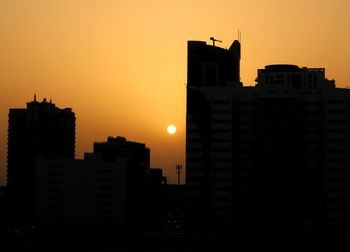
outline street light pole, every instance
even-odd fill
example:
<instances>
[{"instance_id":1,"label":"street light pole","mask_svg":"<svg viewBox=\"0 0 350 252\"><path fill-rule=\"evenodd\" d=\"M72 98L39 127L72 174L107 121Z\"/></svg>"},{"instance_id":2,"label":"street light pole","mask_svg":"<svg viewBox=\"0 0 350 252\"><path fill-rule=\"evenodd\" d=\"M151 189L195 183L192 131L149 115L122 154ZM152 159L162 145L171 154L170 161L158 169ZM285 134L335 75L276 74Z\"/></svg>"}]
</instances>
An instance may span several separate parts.
<instances>
[{"instance_id":1,"label":"street light pole","mask_svg":"<svg viewBox=\"0 0 350 252\"><path fill-rule=\"evenodd\" d=\"M178 184L180 184L180 175L182 171L182 164L177 164L176 167L176 171L178 178Z\"/></svg>"}]
</instances>

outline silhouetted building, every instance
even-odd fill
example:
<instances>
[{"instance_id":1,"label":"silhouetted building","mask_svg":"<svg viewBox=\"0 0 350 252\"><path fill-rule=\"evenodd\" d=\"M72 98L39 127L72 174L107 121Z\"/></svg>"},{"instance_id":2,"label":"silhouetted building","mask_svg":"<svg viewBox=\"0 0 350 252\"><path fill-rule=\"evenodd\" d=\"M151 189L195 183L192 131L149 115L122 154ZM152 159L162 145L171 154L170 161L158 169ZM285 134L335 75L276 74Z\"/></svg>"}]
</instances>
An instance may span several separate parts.
<instances>
[{"instance_id":1,"label":"silhouetted building","mask_svg":"<svg viewBox=\"0 0 350 252\"><path fill-rule=\"evenodd\" d=\"M237 60L241 57L233 52L241 51L231 49L234 45L239 46L238 41L228 50L207 45L203 42L189 42L188 47L187 120L186 159L186 182L188 189L188 217L190 229L197 232L216 233L232 233L245 237L251 236L267 238L277 236L305 236L320 233L344 234L349 229L350 147L350 90L335 87L335 80L326 80L324 68L302 68L292 65L270 65L258 70L257 85L253 87L243 87L237 77ZM232 70L232 76L226 73Z\"/></svg>"},{"instance_id":2,"label":"silhouetted building","mask_svg":"<svg viewBox=\"0 0 350 252\"><path fill-rule=\"evenodd\" d=\"M7 189L6 187L0 186L0 234L3 234L5 231L7 227L8 223L8 207L7 196L7 192L6 194ZM1 241L1 237L0 239Z\"/></svg>"},{"instance_id":3,"label":"silhouetted building","mask_svg":"<svg viewBox=\"0 0 350 252\"><path fill-rule=\"evenodd\" d=\"M164 192L165 196L164 201L164 206L166 210L167 216L167 220L166 225L164 229L165 234L170 234L168 235L176 234L180 234L185 232L185 227L186 205L186 185L182 184L169 184L163 187Z\"/></svg>"},{"instance_id":4,"label":"silhouetted building","mask_svg":"<svg viewBox=\"0 0 350 252\"><path fill-rule=\"evenodd\" d=\"M125 230L127 223L126 212L127 162L127 158L117 158L113 161L109 162L102 162L98 155L90 154L83 160L75 160L63 158L59 159L45 159L38 156L36 177L37 187L37 195L36 214L38 230L48 235L50 239L63 236L67 239L71 237L79 238L83 237L91 239L95 238L99 239L112 233L120 233Z\"/></svg>"},{"instance_id":5,"label":"silhouetted building","mask_svg":"<svg viewBox=\"0 0 350 252\"><path fill-rule=\"evenodd\" d=\"M187 213L187 221L191 230L198 232L211 233L216 226L219 230L225 226L231 226L232 222L233 197L232 168L231 109L232 89L241 87L239 70L240 62L240 45L239 41L234 41L229 50L208 45L204 42L194 41L188 41L188 50L187 100L186 145L186 179L188 208Z\"/></svg>"},{"instance_id":6,"label":"silhouetted building","mask_svg":"<svg viewBox=\"0 0 350 252\"><path fill-rule=\"evenodd\" d=\"M40 155L46 158L59 158L63 157L73 159L75 155L75 116L70 108L61 109L56 107L52 102L47 102L45 98L42 102L38 102L34 96L34 101L27 103L27 108L10 109L9 113L8 140L8 161L7 178L8 194L10 202L11 212L11 221L13 225L23 226L34 225L34 206L35 208L36 178L35 170L36 164L36 156Z\"/></svg>"},{"instance_id":7,"label":"silhouetted building","mask_svg":"<svg viewBox=\"0 0 350 252\"><path fill-rule=\"evenodd\" d=\"M108 137L107 142L94 143L93 150L94 148L94 153L100 155L103 162L111 162L121 157L126 158L128 167L126 175L127 179L126 183L127 187L127 217L128 229L133 233L143 228L144 217L140 211L146 202L143 193L146 193L143 189L146 185L147 172L150 167L150 150L142 143L128 141L123 137L117 136L119 137Z\"/></svg>"},{"instance_id":8,"label":"silhouetted building","mask_svg":"<svg viewBox=\"0 0 350 252\"><path fill-rule=\"evenodd\" d=\"M148 231L152 231L160 228L165 220L164 208L162 203L163 197L162 188L166 180L161 169L150 169L150 150L142 143L128 141L123 137L109 137L107 142L94 143L94 153L85 153L85 160L72 160L64 158L58 159L49 159L38 157L37 164L37 210L36 214L40 231L45 229L50 236L72 235L76 237L105 238L114 238L131 235L143 235Z\"/></svg>"},{"instance_id":9,"label":"silhouetted building","mask_svg":"<svg viewBox=\"0 0 350 252\"><path fill-rule=\"evenodd\" d=\"M147 177L146 186L144 190L146 202L145 209L145 228L147 232L159 232L163 227L166 220L166 207L165 203L167 196L165 189L167 185L167 178L163 174L163 170L160 168L150 168L147 173Z\"/></svg>"}]
</instances>

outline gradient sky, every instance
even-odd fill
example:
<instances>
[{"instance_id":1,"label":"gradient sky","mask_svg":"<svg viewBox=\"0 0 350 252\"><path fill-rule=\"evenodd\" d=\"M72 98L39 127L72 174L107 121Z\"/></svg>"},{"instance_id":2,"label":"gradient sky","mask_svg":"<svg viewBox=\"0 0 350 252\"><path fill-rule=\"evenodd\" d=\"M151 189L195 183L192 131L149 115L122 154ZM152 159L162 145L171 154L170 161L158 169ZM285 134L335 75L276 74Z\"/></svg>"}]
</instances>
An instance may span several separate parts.
<instances>
[{"instance_id":1,"label":"gradient sky","mask_svg":"<svg viewBox=\"0 0 350 252\"><path fill-rule=\"evenodd\" d=\"M25 107L27 102L32 100L35 92L39 99L50 98L60 108L71 107L76 114L77 119L76 136L76 158L82 158L84 152L91 152L93 141L104 141L109 136L121 135L132 141L143 142L151 149L151 167L161 167L171 183L176 183L175 165L185 161L185 118L187 51L187 40L208 40L212 36L223 41L219 46L228 48L237 35L237 30L241 29L242 43L241 78L244 85L254 85L258 67L276 63L288 63L311 67L325 67L327 78L336 80L337 87L350 86L350 77L347 65L350 54L350 0L240 0L178 0L174 1L152 0L0 0L0 184L4 184L6 180L7 123L9 108ZM166 126L171 123L179 130L173 135L166 134Z\"/></svg>"}]
</instances>

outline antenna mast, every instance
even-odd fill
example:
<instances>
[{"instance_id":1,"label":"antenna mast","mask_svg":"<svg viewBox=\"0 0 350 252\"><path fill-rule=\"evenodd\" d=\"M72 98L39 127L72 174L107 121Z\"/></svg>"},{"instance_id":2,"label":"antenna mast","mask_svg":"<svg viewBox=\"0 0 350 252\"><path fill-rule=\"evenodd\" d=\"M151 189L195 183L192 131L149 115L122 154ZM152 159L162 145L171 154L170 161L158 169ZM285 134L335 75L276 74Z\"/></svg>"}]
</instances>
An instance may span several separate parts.
<instances>
[{"instance_id":1,"label":"antenna mast","mask_svg":"<svg viewBox=\"0 0 350 252\"><path fill-rule=\"evenodd\" d=\"M180 184L180 177L182 170L182 164L177 164L176 167L176 171L178 178L178 184Z\"/></svg>"},{"instance_id":2,"label":"antenna mast","mask_svg":"<svg viewBox=\"0 0 350 252\"><path fill-rule=\"evenodd\" d=\"M218 40L213 37L209 37L211 38L209 39L213 41L213 46L215 46L215 42L223 42L220 40Z\"/></svg>"}]
</instances>

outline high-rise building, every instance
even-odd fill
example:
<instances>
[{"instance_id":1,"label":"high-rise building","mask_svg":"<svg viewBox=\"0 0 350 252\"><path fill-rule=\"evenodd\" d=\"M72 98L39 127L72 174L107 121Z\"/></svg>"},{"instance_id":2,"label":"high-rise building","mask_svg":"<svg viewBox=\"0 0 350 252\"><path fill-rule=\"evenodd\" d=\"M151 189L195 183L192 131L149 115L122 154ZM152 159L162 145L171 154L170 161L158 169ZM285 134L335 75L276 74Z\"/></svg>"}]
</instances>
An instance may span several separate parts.
<instances>
[{"instance_id":1,"label":"high-rise building","mask_svg":"<svg viewBox=\"0 0 350 252\"><path fill-rule=\"evenodd\" d=\"M124 231L127 225L126 210L126 182L127 160L124 158L117 158L113 161L107 162L103 162L98 155L88 154L84 160L77 160L64 158L48 159L39 156L37 159L36 174L36 198L38 199L36 203L36 222L38 231L46 235L48 239L59 239L73 237L77 239L85 238L92 239L100 239L105 236L115 233L120 233Z\"/></svg>"},{"instance_id":2,"label":"high-rise building","mask_svg":"<svg viewBox=\"0 0 350 252\"><path fill-rule=\"evenodd\" d=\"M75 160L64 158L55 159L38 157L36 170L37 194L36 214L40 230L45 230L47 234L59 237L64 234L95 238L112 235L116 238L121 235L132 235L143 234L147 231L156 231L165 224L165 209L163 205L163 196L162 191L165 181L161 169L149 169L150 151L145 144L128 141L123 137L109 137L107 141L94 143L94 153L85 153L85 160Z\"/></svg>"},{"instance_id":3,"label":"high-rise building","mask_svg":"<svg viewBox=\"0 0 350 252\"><path fill-rule=\"evenodd\" d=\"M204 42L194 41L188 41L188 50L187 100L186 145L186 171L187 201L187 217L189 228L199 232L212 232L215 226L228 225L232 220L232 196L233 192L232 175L232 109L231 102L233 89L241 87L239 70L240 62L240 45L239 41L234 41L228 50L208 45Z\"/></svg>"},{"instance_id":4,"label":"high-rise building","mask_svg":"<svg viewBox=\"0 0 350 252\"><path fill-rule=\"evenodd\" d=\"M61 109L55 106L52 102L47 102L45 98L42 102L38 102L35 96L33 101L27 103L27 108L14 108L9 110L8 143L8 161L7 178L8 194L11 205L11 220L14 225L25 226L34 224L34 214L36 186L35 175L36 160L37 154L46 158L58 158L62 157L74 159L75 153L75 115L70 108Z\"/></svg>"},{"instance_id":5,"label":"high-rise building","mask_svg":"<svg viewBox=\"0 0 350 252\"><path fill-rule=\"evenodd\" d=\"M189 229L197 232L232 233L244 236L268 237L278 235L300 235L305 236L319 232L342 233L349 229L350 158L350 90L335 87L335 82L325 78L325 69L300 67L293 65L270 65L258 70L257 84L253 87L243 86L239 79L239 42L235 41L229 50L208 45L204 42L189 41L188 46L187 121L186 152L186 175Z\"/></svg>"},{"instance_id":6,"label":"high-rise building","mask_svg":"<svg viewBox=\"0 0 350 252\"><path fill-rule=\"evenodd\" d=\"M107 162L112 162L118 158L124 158L127 160L126 181L126 193L127 191L126 200L127 198L126 207L126 215L127 227L129 232L140 232L145 225L144 221L146 221L145 216L145 211L140 211L145 205L147 201L145 192L147 177L150 166L150 149L143 143L128 141L123 137L120 136L116 137L108 137L107 142L95 142L93 147L94 153L100 156L102 161Z\"/></svg>"}]
</instances>

